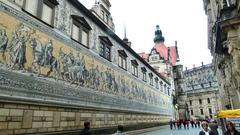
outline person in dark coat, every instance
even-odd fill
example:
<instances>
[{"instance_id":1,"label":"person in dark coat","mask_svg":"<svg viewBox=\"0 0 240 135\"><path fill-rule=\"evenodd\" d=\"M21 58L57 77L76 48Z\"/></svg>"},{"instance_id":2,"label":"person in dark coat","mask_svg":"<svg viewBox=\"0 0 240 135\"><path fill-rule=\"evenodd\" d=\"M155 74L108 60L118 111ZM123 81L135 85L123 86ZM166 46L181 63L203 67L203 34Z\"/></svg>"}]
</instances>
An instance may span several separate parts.
<instances>
[{"instance_id":1,"label":"person in dark coat","mask_svg":"<svg viewBox=\"0 0 240 135\"><path fill-rule=\"evenodd\" d=\"M194 121L192 120L189 122L191 123L191 127L194 128Z\"/></svg>"},{"instance_id":2,"label":"person in dark coat","mask_svg":"<svg viewBox=\"0 0 240 135\"><path fill-rule=\"evenodd\" d=\"M90 122L84 122L84 130L83 128L79 135L92 135L92 134L90 130Z\"/></svg>"},{"instance_id":3,"label":"person in dark coat","mask_svg":"<svg viewBox=\"0 0 240 135\"><path fill-rule=\"evenodd\" d=\"M240 135L240 134L236 129L233 123L232 122L228 122L226 125L227 131L223 134L226 135Z\"/></svg>"},{"instance_id":4,"label":"person in dark coat","mask_svg":"<svg viewBox=\"0 0 240 135\"><path fill-rule=\"evenodd\" d=\"M212 121L210 124L209 122L209 126L211 130L214 134L215 135L219 135L217 128L218 130L218 124L216 120Z\"/></svg>"},{"instance_id":5,"label":"person in dark coat","mask_svg":"<svg viewBox=\"0 0 240 135\"><path fill-rule=\"evenodd\" d=\"M169 122L170 128L172 131L173 123L172 118Z\"/></svg>"},{"instance_id":6,"label":"person in dark coat","mask_svg":"<svg viewBox=\"0 0 240 135\"><path fill-rule=\"evenodd\" d=\"M202 129L199 133L199 135L214 135L214 133L208 129L208 124L205 120L204 123L203 121L201 125L203 129L203 131Z\"/></svg>"}]
</instances>

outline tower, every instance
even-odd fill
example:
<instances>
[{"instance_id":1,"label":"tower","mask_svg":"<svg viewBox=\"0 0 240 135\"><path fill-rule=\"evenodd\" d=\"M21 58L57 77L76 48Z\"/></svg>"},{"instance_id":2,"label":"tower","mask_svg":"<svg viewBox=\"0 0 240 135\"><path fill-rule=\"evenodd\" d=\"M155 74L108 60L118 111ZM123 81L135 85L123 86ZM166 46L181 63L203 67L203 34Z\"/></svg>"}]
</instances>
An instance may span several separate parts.
<instances>
[{"instance_id":1,"label":"tower","mask_svg":"<svg viewBox=\"0 0 240 135\"><path fill-rule=\"evenodd\" d=\"M115 31L115 25L114 25L112 17L110 11L111 4L110 4L109 0L98 0L100 1L95 0L95 4L90 11L97 17L105 24L113 31Z\"/></svg>"},{"instance_id":2,"label":"tower","mask_svg":"<svg viewBox=\"0 0 240 135\"><path fill-rule=\"evenodd\" d=\"M154 43L163 43L165 40L163 36L162 35L162 31L160 29L159 25L156 25L155 35L154 39Z\"/></svg>"},{"instance_id":3,"label":"tower","mask_svg":"<svg viewBox=\"0 0 240 135\"><path fill-rule=\"evenodd\" d=\"M126 26L124 26L124 35L123 42L129 46L130 47L131 47L131 43L128 39L126 35Z\"/></svg>"}]
</instances>

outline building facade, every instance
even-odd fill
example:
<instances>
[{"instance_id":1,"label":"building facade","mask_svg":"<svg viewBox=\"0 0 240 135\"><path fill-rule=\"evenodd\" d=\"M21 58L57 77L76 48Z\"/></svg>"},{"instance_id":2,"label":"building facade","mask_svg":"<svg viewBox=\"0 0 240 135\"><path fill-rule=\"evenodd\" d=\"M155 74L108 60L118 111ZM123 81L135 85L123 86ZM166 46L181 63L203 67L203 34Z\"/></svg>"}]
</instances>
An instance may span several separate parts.
<instances>
[{"instance_id":1,"label":"building facade","mask_svg":"<svg viewBox=\"0 0 240 135\"><path fill-rule=\"evenodd\" d=\"M107 128L112 129L119 124L126 125L126 127L142 127L167 122L173 115L172 106L171 83L157 72L121 39L114 32L114 27L109 10L110 4L108 0L101 0L95 4L93 10L88 10L77 0L0 0L0 7L0 75L0 134L18 134L51 132L53 135L57 132L63 133L69 130L77 130L82 128L84 121L91 121L91 127L96 129ZM93 12L95 8L99 11L104 11L104 18L101 18L101 12ZM162 88L159 83L155 83L156 79L161 82Z\"/></svg>"},{"instance_id":2,"label":"building facade","mask_svg":"<svg viewBox=\"0 0 240 135\"><path fill-rule=\"evenodd\" d=\"M176 93L178 107L179 117L181 119L200 119L213 118L216 114L221 108L218 85L216 78L214 75L213 71L213 67L211 64L205 65L203 65L199 67L195 67L191 69L186 69L184 72L181 64L177 64L174 68Z\"/></svg>"},{"instance_id":3,"label":"building facade","mask_svg":"<svg viewBox=\"0 0 240 135\"><path fill-rule=\"evenodd\" d=\"M168 90L163 92L166 93L167 93L173 96L174 98L175 94L175 90L173 74L173 67L176 65L177 59L180 60L179 57L178 52L177 41L175 41L175 46L166 46L164 42L166 40L165 39L159 26L159 25L156 26L155 35L153 41L154 41L154 45L149 54L144 52L138 54L159 73L167 79L170 83L171 84ZM158 80L159 79L155 79L154 83L156 84L160 83L160 87L165 87L163 84L163 82ZM176 112L176 109L173 105L174 114L174 118L178 120L178 116ZM172 101L174 100L173 98ZM174 101L173 104L174 106Z\"/></svg>"},{"instance_id":4,"label":"building facade","mask_svg":"<svg viewBox=\"0 0 240 135\"><path fill-rule=\"evenodd\" d=\"M222 101L222 105L224 109L233 109L240 108L240 103L239 105L240 99L240 52L239 50L240 46L239 37L240 33L239 28L240 21L239 14L240 2L237 0L203 0L205 12L208 18L208 47L210 50L213 57L213 61L214 71L217 77L220 87L220 94Z\"/></svg>"}]
</instances>

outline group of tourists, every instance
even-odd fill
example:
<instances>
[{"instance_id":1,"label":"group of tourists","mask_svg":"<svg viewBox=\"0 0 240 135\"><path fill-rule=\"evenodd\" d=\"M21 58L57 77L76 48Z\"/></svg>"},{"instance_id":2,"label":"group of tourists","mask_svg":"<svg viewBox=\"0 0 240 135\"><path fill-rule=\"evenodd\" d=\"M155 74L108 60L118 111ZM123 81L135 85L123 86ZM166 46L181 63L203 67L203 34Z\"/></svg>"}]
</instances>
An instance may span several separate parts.
<instances>
[{"instance_id":1,"label":"group of tourists","mask_svg":"<svg viewBox=\"0 0 240 135\"><path fill-rule=\"evenodd\" d=\"M169 123L171 131L173 129L179 129L179 130L183 128L185 129L189 129L190 125L191 127L192 128L200 128L200 120L183 120L179 119L181 120L176 120L176 121L171 119Z\"/></svg>"},{"instance_id":2,"label":"group of tourists","mask_svg":"<svg viewBox=\"0 0 240 135\"><path fill-rule=\"evenodd\" d=\"M191 124L191 128L202 128L202 129L199 133L199 135L219 135L218 130L218 124L216 120L176 120L176 121L171 119L169 122L170 128L171 130L176 129L180 130L183 126L184 129L189 129L189 128ZM240 135L240 133L236 130L235 126L232 122L228 122L226 125L226 133L225 131L224 135Z\"/></svg>"}]
</instances>

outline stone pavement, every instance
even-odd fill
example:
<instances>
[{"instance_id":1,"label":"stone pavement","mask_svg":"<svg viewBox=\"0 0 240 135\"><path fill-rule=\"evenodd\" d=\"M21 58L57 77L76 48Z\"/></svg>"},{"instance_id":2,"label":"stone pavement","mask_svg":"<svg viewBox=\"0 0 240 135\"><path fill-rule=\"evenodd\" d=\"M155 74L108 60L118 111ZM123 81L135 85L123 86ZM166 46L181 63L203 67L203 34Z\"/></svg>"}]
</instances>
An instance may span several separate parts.
<instances>
[{"instance_id":1,"label":"stone pavement","mask_svg":"<svg viewBox=\"0 0 240 135\"><path fill-rule=\"evenodd\" d=\"M134 131L130 132L127 132L128 135L198 135L200 130L201 130L200 128L196 128L182 129L179 130L175 129L171 130L170 131L169 126L163 126L159 127L151 128L148 129L140 130L133 132ZM219 132L220 134L218 135L222 135L221 131L220 130L219 128Z\"/></svg>"}]
</instances>

